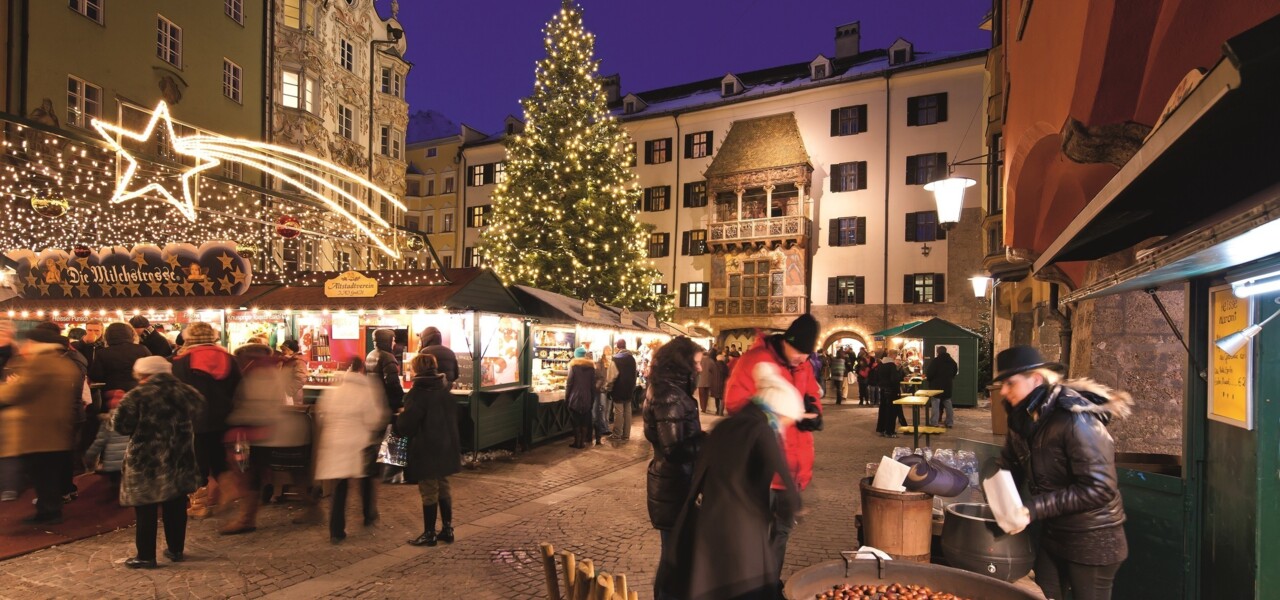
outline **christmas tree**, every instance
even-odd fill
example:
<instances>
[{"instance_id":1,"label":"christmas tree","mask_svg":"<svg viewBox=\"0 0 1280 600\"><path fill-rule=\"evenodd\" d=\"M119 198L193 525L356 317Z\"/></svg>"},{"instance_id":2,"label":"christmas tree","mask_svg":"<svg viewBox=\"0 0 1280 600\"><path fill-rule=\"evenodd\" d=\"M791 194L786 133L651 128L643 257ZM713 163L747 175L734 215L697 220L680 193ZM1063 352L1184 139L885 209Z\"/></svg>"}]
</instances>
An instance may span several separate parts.
<instances>
[{"instance_id":1,"label":"christmas tree","mask_svg":"<svg viewBox=\"0 0 1280 600\"><path fill-rule=\"evenodd\" d=\"M528 285L584 299L591 298L608 304L668 312L661 299L653 294L651 284L659 280L658 272L646 264L646 233L634 216L639 192L629 167L631 139L607 110L606 96L597 78L598 61L594 57L594 36L583 29L580 9L568 0L544 28L545 58L537 62L535 89L523 102L525 130L508 140L504 182L498 183L493 198L492 219L481 245L485 260L506 283Z\"/></svg>"}]
</instances>

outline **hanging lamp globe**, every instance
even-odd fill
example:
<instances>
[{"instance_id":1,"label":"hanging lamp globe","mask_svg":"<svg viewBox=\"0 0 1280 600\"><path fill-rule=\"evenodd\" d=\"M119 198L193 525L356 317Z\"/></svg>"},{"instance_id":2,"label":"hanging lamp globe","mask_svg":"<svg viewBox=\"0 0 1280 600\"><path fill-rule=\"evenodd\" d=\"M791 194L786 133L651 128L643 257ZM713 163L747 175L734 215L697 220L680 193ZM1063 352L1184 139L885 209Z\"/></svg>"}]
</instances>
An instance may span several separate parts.
<instances>
[{"instance_id":1,"label":"hanging lamp globe","mask_svg":"<svg viewBox=\"0 0 1280 600\"><path fill-rule=\"evenodd\" d=\"M934 194L937 209L938 223L943 229L949 231L959 222L963 205L965 190L976 184L975 180L970 178L953 176L926 184L923 189Z\"/></svg>"}]
</instances>

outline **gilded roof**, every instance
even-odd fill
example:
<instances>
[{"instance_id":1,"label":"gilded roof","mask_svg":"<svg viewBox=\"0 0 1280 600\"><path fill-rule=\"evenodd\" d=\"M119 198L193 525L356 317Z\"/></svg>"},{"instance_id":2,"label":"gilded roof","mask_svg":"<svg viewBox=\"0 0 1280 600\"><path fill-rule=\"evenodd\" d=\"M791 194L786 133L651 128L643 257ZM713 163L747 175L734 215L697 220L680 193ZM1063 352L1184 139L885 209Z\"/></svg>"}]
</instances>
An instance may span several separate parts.
<instances>
[{"instance_id":1,"label":"gilded roof","mask_svg":"<svg viewBox=\"0 0 1280 600\"><path fill-rule=\"evenodd\" d=\"M736 121L731 126L729 132L704 175L708 177L809 163L809 158L793 113L787 112L761 117Z\"/></svg>"}]
</instances>

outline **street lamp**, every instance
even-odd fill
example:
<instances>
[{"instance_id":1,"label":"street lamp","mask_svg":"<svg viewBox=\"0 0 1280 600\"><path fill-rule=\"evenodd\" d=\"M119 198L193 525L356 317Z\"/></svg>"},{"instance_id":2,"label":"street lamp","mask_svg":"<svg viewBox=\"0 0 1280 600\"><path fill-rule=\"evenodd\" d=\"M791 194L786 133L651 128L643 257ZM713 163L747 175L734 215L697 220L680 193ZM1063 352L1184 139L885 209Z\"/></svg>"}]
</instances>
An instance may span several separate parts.
<instances>
[{"instance_id":1,"label":"street lamp","mask_svg":"<svg viewBox=\"0 0 1280 600\"><path fill-rule=\"evenodd\" d=\"M965 190L976 184L975 180L970 178L953 176L926 184L923 189L934 194L937 207L938 225L948 232L959 222L963 205Z\"/></svg>"},{"instance_id":2,"label":"street lamp","mask_svg":"<svg viewBox=\"0 0 1280 600\"><path fill-rule=\"evenodd\" d=\"M992 282L992 278L985 276L975 276L970 278L975 297L980 298L985 297L988 285Z\"/></svg>"}]
</instances>

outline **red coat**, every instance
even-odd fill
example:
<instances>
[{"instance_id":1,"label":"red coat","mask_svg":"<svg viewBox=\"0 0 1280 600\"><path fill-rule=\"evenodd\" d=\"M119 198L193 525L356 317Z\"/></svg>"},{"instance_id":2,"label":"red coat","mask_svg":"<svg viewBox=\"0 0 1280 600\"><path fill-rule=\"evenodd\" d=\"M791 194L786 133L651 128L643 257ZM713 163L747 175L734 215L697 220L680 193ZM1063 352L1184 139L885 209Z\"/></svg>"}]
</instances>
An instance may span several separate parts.
<instances>
[{"instance_id":1,"label":"red coat","mask_svg":"<svg viewBox=\"0 0 1280 600\"><path fill-rule=\"evenodd\" d=\"M756 393L756 386L753 375L755 364L765 361L770 361L778 365L784 378L788 379L803 396L813 397L821 413L821 394L810 363L807 359L797 366L790 368L785 359L766 344L764 335L760 335L750 349L734 362L725 390L725 407L729 414L733 415L746 405ZM787 461L797 485L802 491L811 482L814 457L813 433L798 430L793 423L780 441ZM772 487L779 490L785 489L780 479L775 477Z\"/></svg>"}]
</instances>

